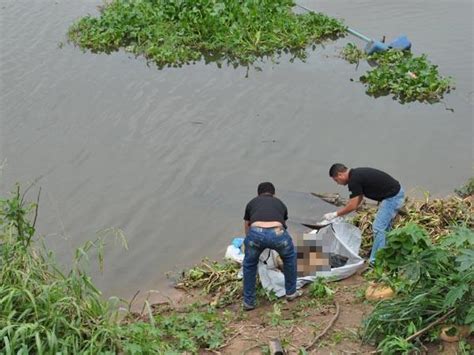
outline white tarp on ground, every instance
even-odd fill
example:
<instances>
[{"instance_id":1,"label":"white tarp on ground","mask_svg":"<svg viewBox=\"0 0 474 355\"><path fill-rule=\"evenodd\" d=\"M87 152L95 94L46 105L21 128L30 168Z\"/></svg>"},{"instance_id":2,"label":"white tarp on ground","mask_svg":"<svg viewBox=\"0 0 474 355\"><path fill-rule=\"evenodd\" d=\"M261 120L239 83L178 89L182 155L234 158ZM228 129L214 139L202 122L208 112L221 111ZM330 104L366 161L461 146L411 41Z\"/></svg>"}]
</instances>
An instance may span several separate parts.
<instances>
[{"instance_id":1,"label":"white tarp on ground","mask_svg":"<svg viewBox=\"0 0 474 355\"><path fill-rule=\"evenodd\" d=\"M312 282L318 277L323 277L333 281L344 279L356 273L364 265L364 260L359 256L359 252L361 241L361 232L358 228L351 224L344 222L337 221L323 228L318 231L314 230L308 233L308 237L318 237L325 246L324 252L339 255L347 258L347 262L341 267L332 268L327 271L316 271L313 275L297 278L297 288L300 288L306 284ZM274 291L277 296L281 297L285 295L284 276L277 266L277 252L266 248L261 254L258 269L259 276L263 287L269 291ZM227 249L225 258L241 263L244 256L240 248L243 239L237 237Z\"/></svg>"}]
</instances>

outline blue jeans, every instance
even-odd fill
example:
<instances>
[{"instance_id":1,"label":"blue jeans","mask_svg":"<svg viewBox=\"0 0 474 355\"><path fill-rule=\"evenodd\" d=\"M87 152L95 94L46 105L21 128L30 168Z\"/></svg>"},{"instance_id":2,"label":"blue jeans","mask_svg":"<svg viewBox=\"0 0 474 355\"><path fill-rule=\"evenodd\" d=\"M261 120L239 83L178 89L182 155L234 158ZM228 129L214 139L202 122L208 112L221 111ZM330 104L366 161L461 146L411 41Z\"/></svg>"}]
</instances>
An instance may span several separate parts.
<instances>
[{"instance_id":1,"label":"blue jeans","mask_svg":"<svg viewBox=\"0 0 474 355\"><path fill-rule=\"evenodd\" d=\"M374 236L374 240L369 260L370 264L374 264L377 251L385 246L386 242L386 233L391 229L391 224L393 220L397 214L399 209L403 206L405 197L403 188L401 187L397 195L390 198L385 199L381 202L379 207L372 227Z\"/></svg>"},{"instance_id":2,"label":"blue jeans","mask_svg":"<svg viewBox=\"0 0 474 355\"><path fill-rule=\"evenodd\" d=\"M269 229L250 227L248 234L244 240L245 250L245 254L243 262L243 288L244 302L248 305L254 306L256 299L256 292L255 288L257 267L260 255L264 249L268 248L277 251L283 262L286 294L290 295L296 292L296 281L297 277L296 258L296 252L290 234L285 230L274 231L276 229Z\"/></svg>"}]
</instances>

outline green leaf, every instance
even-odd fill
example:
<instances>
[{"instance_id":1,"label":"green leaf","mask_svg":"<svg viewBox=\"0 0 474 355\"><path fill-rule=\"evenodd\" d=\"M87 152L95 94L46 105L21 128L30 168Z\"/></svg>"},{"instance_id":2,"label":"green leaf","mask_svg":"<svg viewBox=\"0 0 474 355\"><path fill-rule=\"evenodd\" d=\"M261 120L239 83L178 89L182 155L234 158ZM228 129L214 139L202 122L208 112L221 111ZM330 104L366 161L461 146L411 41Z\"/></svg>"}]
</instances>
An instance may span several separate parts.
<instances>
[{"instance_id":1,"label":"green leaf","mask_svg":"<svg viewBox=\"0 0 474 355\"><path fill-rule=\"evenodd\" d=\"M445 302L444 303L447 307L451 307L455 304L457 300L460 300L469 289L468 285L466 284L462 284L457 287L450 290L446 296Z\"/></svg>"},{"instance_id":2,"label":"green leaf","mask_svg":"<svg viewBox=\"0 0 474 355\"><path fill-rule=\"evenodd\" d=\"M446 247L453 246L457 248L464 246L474 246L474 231L464 226L461 226L454 229L453 233L450 234L444 238L440 244Z\"/></svg>"},{"instance_id":3,"label":"green leaf","mask_svg":"<svg viewBox=\"0 0 474 355\"><path fill-rule=\"evenodd\" d=\"M468 312L465 320L465 324L470 326L471 330L474 331L474 306L471 306Z\"/></svg>"},{"instance_id":4,"label":"green leaf","mask_svg":"<svg viewBox=\"0 0 474 355\"><path fill-rule=\"evenodd\" d=\"M462 249L460 252L459 256L456 258L456 262L460 264L459 265L457 269L462 272L463 271L468 270L474 268L474 250L470 249Z\"/></svg>"}]
</instances>

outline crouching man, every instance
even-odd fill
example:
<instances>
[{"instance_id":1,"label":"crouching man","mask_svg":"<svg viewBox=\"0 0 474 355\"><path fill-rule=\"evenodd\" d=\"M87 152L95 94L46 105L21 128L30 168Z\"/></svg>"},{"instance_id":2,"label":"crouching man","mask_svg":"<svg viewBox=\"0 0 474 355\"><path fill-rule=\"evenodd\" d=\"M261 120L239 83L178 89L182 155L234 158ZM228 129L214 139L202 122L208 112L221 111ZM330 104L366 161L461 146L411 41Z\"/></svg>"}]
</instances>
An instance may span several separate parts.
<instances>
[{"instance_id":1,"label":"crouching man","mask_svg":"<svg viewBox=\"0 0 474 355\"><path fill-rule=\"evenodd\" d=\"M286 205L280 200L275 197L275 186L270 182L263 182L258 185L257 192L258 196L252 199L246 206L244 218L244 227L246 237L244 241L245 250L245 254L243 262L243 306L244 310L251 310L255 308L256 298L256 273L260 255L263 250L267 248L277 251L283 261L283 272L285 277L286 299L291 301L302 294L296 290L297 267L296 262L296 253L292 239L287 231L285 222L288 218L288 213Z\"/></svg>"}]
</instances>

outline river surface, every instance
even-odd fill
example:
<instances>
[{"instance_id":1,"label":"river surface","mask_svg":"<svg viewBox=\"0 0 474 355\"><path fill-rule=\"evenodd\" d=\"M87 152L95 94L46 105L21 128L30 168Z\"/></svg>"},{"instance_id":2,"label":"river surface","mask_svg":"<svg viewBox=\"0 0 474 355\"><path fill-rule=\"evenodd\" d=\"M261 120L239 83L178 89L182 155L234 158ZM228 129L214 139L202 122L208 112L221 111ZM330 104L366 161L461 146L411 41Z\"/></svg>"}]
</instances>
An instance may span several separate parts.
<instances>
[{"instance_id":1,"label":"river surface","mask_svg":"<svg viewBox=\"0 0 474 355\"><path fill-rule=\"evenodd\" d=\"M286 57L258 64L262 70L236 68L203 63L159 70L142 59L120 52L109 55L85 53L66 42L65 35L72 22L89 13L96 14L99 1L59 0L0 0L0 115L0 188L3 198L19 181L24 188L34 183L27 196L32 201L42 187L37 229L55 251L60 262L67 267L75 248L96 237L98 231L111 227L123 229L128 241L128 251L112 241L107 244L104 273L98 273L95 266L91 266L96 282L105 294L129 298L138 290L163 288L168 283L164 273L192 265L205 256L220 260L232 237L241 235L244 206L255 194L258 182L269 180L276 185L277 193L288 205L292 221L316 219L334 208L309 195L310 191L348 193L328 178L328 168L334 162L343 162L350 166L373 166L392 173L411 194L428 190L437 195L447 194L473 176L473 0L404 0L300 1L303 5L345 20L347 25L377 39L385 35L388 40L404 33L409 36L416 54L426 53L431 61L439 66L441 73L455 78L456 90L446 96L443 103L431 105L416 103L402 105L388 97L375 99L366 95L357 78L369 67L363 62L357 68L337 56L348 40L363 46L361 41L350 37L327 43L310 52L306 63ZM289 229L297 230L297 223L291 223Z\"/></svg>"}]
</instances>

